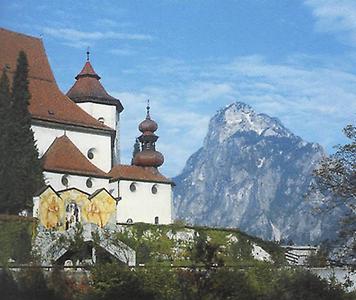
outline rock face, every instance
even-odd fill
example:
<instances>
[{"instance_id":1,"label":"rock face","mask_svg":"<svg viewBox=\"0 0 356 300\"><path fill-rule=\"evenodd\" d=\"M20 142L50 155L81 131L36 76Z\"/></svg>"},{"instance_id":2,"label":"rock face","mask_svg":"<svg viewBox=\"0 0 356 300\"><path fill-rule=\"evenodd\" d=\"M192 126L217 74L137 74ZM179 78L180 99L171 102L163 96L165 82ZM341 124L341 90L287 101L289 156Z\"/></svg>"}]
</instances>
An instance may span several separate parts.
<instances>
[{"instance_id":1,"label":"rock face","mask_svg":"<svg viewBox=\"0 0 356 300\"><path fill-rule=\"evenodd\" d=\"M176 218L185 220L193 224L223 227L237 227L251 234L267 239L293 241L297 243L315 242L335 236L336 230L335 216L316 215L312 207L321 200L321 195L306 195L312 179L310 174L324 153L321 145L306 142L285 128L278 119L254 112L250 106L237 102L219 111L210 121L208 133L201 148L189 158L181 174L174 179L176 186L174 193L174 203Z\"/></svg>"}]
</instances>

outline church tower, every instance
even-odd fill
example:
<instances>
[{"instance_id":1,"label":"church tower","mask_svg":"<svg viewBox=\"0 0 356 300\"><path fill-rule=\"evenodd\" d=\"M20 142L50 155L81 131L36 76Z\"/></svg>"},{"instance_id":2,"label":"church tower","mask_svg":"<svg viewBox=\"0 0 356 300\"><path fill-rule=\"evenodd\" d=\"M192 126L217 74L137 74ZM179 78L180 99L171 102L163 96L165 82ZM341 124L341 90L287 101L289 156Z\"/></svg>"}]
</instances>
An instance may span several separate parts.
<instances>
[{"instance_id":1,"label":"church tower","mask_svg":"<svg viewBox=\"0 0 356 300\"><path fill-rule=\"evenodd\" d=\"M89 51L87 51L87 59L81 72L75 77L76 81L67 93L68 97L75 102L84 110L89 114L105 125L116 130L116 134L112 141L112 150L111 152L112 166L120 163L120 114L123 110L123 107L119 99L117 99L108 94L100 82L101 77L95 72L90 62ZM94 151L91 155L95 155Z\"/></svg>"},{"instance_id":2,"label":"church tower","mask_svg":"<svg viewBox=\"0 0 356 300\"><path fill-rule=\"evenodd\" d=\"M162 154L156 150L155 144L159 137L153 133L158 129L158 125L155 121L151 119L150 114L150 107L148 101L146 119L139 124L139 130L142 134L138 139L141 144L141 151L136 154L133 160L133 164L137 166L148 168L157 168L163 164L164 158Z\"/></svg>"}]
</instances>

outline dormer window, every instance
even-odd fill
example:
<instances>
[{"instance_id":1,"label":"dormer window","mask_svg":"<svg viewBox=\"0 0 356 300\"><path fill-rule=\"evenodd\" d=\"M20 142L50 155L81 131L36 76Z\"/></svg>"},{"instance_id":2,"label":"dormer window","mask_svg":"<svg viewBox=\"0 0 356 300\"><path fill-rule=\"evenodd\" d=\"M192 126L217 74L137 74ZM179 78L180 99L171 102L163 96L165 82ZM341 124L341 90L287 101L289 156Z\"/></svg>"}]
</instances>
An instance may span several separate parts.
<instances>
[{"instance_id":1,"label":"dormer window","mask_svg":"<svg viewBox=\"0 0 356 300\"><path fill-rule=\"evenodd\" d=\"M104 124L105 120L103 117L99 117L98 120L100 122L103 124Z\"/></svg>"}]
</instances>

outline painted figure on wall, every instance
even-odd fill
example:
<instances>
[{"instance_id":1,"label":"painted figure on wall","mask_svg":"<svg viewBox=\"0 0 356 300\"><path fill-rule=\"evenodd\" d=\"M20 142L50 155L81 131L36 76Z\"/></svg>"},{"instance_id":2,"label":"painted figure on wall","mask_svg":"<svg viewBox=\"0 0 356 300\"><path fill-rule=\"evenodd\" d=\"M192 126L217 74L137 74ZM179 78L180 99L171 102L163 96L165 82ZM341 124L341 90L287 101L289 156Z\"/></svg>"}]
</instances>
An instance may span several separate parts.
<instances>
[{"instance_id":1,"label":"painted figure on wall","mask_svg":"<svg viewBox=\"0 0 356 300\"><path fill-rule=\"evenodd\" d=\"M40 218L42 225L43 225L47 228L53 228L58 227L62 225L61 221L62 217L63 204L60 198L54 195L50 196L42 199L40 210Z\"/></svg>"}]
</instances>

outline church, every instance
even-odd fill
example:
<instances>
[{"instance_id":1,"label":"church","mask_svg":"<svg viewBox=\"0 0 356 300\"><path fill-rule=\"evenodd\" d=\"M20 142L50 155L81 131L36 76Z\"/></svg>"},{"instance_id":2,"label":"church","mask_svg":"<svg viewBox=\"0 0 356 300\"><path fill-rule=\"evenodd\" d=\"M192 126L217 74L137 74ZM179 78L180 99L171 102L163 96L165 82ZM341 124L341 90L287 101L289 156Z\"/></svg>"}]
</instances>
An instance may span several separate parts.
<instances>
[{"instance_id":1,"label":"church","mask_svg":"<svg viewBox=\"0 0 356 300\"><path fill-rule=\"evenodd\" d=\"M94 71L88 52L82 70L77 74L73 85L66 94L62 93L57 84L47 58L42 40L38 38L0 28L0 67L6 70L11 78L16 68L18 53L22 50L26 53L29 65L29 87L31 96L29 108L32 118L32 128L43 166L46 185L34 198L33 216L39 219L41 224L48 229L66 231L77 223L95 224L101 228L109 224L127 224L141 222L156 224L172 224L172 190L174 183L157 170L164 162L164 157L156 148L158 124L151 118L149 103L142 113L143 119L138 125L138 139L140 146L134 156L130 165L120 164L120 116L124 109L120 100L109 95L100 81L101 77Z\"/></svg>"}]
</instances>

